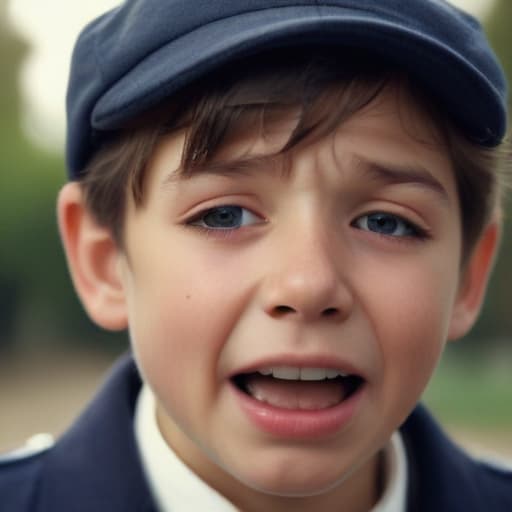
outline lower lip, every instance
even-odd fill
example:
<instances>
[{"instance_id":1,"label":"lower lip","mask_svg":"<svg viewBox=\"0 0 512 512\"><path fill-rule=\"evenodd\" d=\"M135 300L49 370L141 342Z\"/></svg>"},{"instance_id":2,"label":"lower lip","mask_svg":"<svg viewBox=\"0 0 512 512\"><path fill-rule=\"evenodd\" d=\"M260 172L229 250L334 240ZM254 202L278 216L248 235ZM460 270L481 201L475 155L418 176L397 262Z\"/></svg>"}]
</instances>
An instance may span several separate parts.
<instances>
[{"instance_id":1,"label":"lower lip","mask_svg":"<svg viewBox=\"0 0 512 512\"><path fill-rule=\"evenodd\" d=\"M303 439L321 438L336 434L346 427L355 414L357 408L365 389L364 384L353 394L336 406L318 410L303 410L279 408L257 400L240 390L233 384L232 385L239 405L252 423L261 430L276 437Z\"/></svg>"}]
</instances>

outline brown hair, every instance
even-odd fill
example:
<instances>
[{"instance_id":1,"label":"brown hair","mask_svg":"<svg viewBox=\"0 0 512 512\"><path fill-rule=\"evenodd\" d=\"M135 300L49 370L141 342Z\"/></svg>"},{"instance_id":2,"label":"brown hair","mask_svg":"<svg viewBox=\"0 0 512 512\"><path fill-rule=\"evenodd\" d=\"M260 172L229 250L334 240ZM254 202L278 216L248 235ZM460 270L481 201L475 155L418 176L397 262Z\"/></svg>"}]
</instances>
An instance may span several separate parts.
<instances>
[{"instance_id":1,"label":"brown hair","mask_svg":"<svg viewBox=\"0 0 512 512\"><path fill-rule=\"evenodd\" d=\"M403 71L396 68L392 63L360 51L351 50L342 55L317 48L313 50L283 50L253 58L219 70L203 81L174 96L164 104L136 119L121 131L110 136L83 171L81 181L88 207L99 223L110 228L117 242L121 245L127 194L130 190L137 206L141 206L144 199L145 170L158 142L166 135L181 128L187 129L180 171L184 175L191 174L210 162L220 148L236 130L241 120L251 116L261 127L269 111L288 106L299 107L299 120L288 141L277 153L283 154L300 143L313 140L332 131L345 120L371 102L389 83L398 83L414 96L443 138L442 142L452 161L459 195L464 244L463 256L468 254L500 202L501 177L500 166L504 154L503 147L487 148L469 141L435 101Z\"/></svg>"}]
</instances>

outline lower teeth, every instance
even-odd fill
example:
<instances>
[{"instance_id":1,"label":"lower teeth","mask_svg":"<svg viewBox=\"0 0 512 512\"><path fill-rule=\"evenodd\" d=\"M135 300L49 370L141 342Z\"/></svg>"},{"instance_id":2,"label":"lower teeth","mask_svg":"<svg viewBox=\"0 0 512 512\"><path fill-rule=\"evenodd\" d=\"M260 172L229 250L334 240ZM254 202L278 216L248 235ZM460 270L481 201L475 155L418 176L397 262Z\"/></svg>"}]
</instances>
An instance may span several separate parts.
<instances>
[{"instance_id":1,"label":"lower teeth","mask_svg":"<svg viewBox=\"0 0 512 512\"><path fill-rule=\"evenodd\" d=\"M293 410L321 410L340 404L347 396L347 389L343 382L338 380L328 381L307 382L299 381L284 381L276 379L272 377L252 376L246 378L244 389L250 396L259 401L278 408Z\"/></svg>"},{"instance_id":2,"label":"lower teeth","mask_svg":"<svg viewBox=\"0 0 512 512\"><path fill-rule=\"evenodd\" d=\"M294 402L290 401L278 400L269 400L265 397L255 394L249 393L253 398L261 402L266 403L270 405L275 407L280 408L291 410L320 410L328 408L336 405L340 403L344 399L338 400L327 400L321 403L304 400L298 400Z\"/></svg>"}]
</instances>

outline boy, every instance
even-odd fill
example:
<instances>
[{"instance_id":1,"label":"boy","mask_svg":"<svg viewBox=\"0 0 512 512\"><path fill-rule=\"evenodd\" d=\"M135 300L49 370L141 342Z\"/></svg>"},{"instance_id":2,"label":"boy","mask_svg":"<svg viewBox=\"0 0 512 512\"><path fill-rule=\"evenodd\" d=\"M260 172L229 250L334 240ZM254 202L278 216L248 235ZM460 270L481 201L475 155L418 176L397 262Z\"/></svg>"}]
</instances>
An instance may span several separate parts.
<instances>
[{"instance_id":1,"label":"boy","mask_svg":"<svg viewBox=\"0 0 512 512\"><path fill-rule=\"evenodd\" d=\"M506 115L504 77L476 21L440 0L318 1L257 0L249 1L131 0L88 26L75 48L68 98L68 160L71 182L64 186L58 200L59 224L74 284L90 317L104 329L129 329L134 354L122 360L93 404L54 447L33 456L3 464L0 470L0 501L4 510L67 511L233 510L410 511L512 511L512 473L474 461L452 444L421 406L416 406L447 341L464 336L478 316L499 238L499 170Z\"/></svg>"}]
</instances>

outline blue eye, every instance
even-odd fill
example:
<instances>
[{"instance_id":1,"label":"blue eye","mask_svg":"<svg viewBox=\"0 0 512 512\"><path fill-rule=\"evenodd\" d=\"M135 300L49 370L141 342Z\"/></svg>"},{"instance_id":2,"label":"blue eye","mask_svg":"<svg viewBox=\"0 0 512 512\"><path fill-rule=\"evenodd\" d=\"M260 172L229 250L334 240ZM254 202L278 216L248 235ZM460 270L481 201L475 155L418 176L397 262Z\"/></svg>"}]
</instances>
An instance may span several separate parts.
<instances>
[{"instance_id":1,"label":"blue eye","mask_svg":"<svg viewBox=\"0 0 512 512\"><path fill-rule=\"evenodd\" d=\"M384 235L398 237L417 237L421 238L423 234L422 230L411 223L396 215L382 212L374 212L376 213L367 214L360 217L355 221L354 225L360 229L373 232Z\"/></svg>"},{"instance_id":2,"label":"blue eye","mask_svg":"<svg viewBox=\"0 0 512 512\"><path fill-rule=\"evenodd\" d=\"M245 225L254 224L262 221L257 216L248 210L239 206L233 205L224 205L211 208L202 212L191 221L190 224L208 229L220 230L237 229Z\"/></svg>"}]
</instances>

